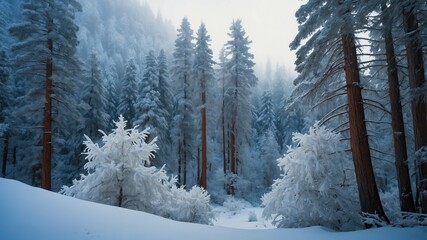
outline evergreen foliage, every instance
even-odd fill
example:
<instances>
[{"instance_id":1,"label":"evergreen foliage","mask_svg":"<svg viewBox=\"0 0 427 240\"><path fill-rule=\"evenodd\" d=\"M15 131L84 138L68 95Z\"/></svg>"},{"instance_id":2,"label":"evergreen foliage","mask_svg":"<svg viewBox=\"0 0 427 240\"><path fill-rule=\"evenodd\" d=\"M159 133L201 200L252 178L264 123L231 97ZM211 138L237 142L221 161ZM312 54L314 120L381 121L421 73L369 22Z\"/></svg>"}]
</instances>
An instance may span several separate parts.
<instances>
[{"instance_id":1,"label":"evergreen foliage","mask_svg":"<svg viewBox=\"0 0 427 240\"><path fill-rule=\"evenodd\" d=\"M244 177L251 177L250 168L252 159L249 151L250 144L249 140L252 132L251 125L252 107L250 103L251 88L255 86L257 82L257 77L255 76L253 68L255 64L253 61L254 55L249 52L251 42L248 38L240 20L235 20L231 25L229 34L230 40L224 45L226 62L222 66L226 75L224 82L224 108L224 112L229 138L228 136L229 165L226 171L233 176L227 177L228 181L228 193L235 194L235 186L239 185L236 181L236 177L243 172ZM243 186L244 179L241 178Z\"/></svg>"},{"instance_id":2,"label":"evergreen foliage","mask_svg":"<svg viewBox=\"0 0 427 240\"><path fill-rule=\"evenodd\" d=\"M129 120L132 124L136 118L136 109L135 109L137 101L138 88L137 88L139 80L137 76L137 67L134 59L130 59L127 64L127 65L124 77L122 81L120 102L118 108L125 118Z\"/></svg>"},{"instance_id":3,"label":"evergreen foliage","mask_svg":"<svg viewBox=\"0 0 427 240\"><path fill-rule=\"evenodd\" d=\"M352 163L345 152L346 146L341 141L341 136L322 126L314 125L307 134L295 133L293 137L297 147L290 147L285 155L277 161L282 173L281 178L277 179L272 186L272 191L266 194L262 198L264 209L263 215L269 218L273 217L273 222L279 227L303 227L319 225L334 229L344 230L357 228L361 224L358 214L357 192L354 183L354 173L350 171Z\"/></svg>"},{"instance_id":4,"label":"evergreen foliage","mask_svg":"<svg viewBox=\"0 0 427 240\"><path fill-rule=\"evenodd\" d=\"M156 160L156 164L158 163L162 164L167 163L169 167L174 165L175 162L171 163L171 161L175 155L172 152L173 147L172 146L171 131L172 126L171 126L174 103L174 99L171 88L170 79L168 71L169 71L165 52L162 48L159 53L157 57L158 88L159 96L159 101L158 105L163 123L161 126L158 126L159 130L159 144L160 149L157 153Z\"/></svg>"},{"instance_id":5,"label":"evergreen foliage","mask_svg":"<svg viewBox=\"0 0 427 240\"><path fill-rule=\"evenodd\" d=\"M200 126L200 141L199 145L201 145L201 157L198 158L199 163L201 158L201 163L198 171L200 175L198 181L201 186L206 189L207 185L207 148L207 112L213 109L207 109L207 95L209 95L208 90L208 85L213 79L213 64L215 63L212 59L213 52L210 48L210 37L207 32L205 25L202 22L197 33L197 40L195 48L195 57L193 65L194 77L197 82L195 88L199 94L200 98L199 97L196 104L200 105Z\"/></svg>"},{"instance_id":6,"label":"evergreen foliage","mask_svg":"<svg viewBox=\"0 0 427 240\"><path fill-rule=\"evenodd\" d=\"M84 117L86 120L85 127L85 131L89 137L95 139L98 129L106 129L106 122L109 117L106 112L106 108L107 104L105 84L103 78L101 71L101 67L96 53L92 53L88 61L88 66L83 93L82 92L83 100L85 101L89 108Z\"/></svg>"},{"instance_id":7,"label":"evergreen foliage","mask_svg":"<svg viewBox=\"0 0 427 240\"><path fill-rule=\"evenodd\" d=\"M194 55L193 31L187 18L184 18L178 31L177 37L175 41L175 48L173 54L172 70L173 78L173 84L176 103L173 124L176 127L173 139L176 139L176 151L178 154L178 183L182 185L187 185L191 186L195 184L195 178L191 178L192 182L187 182L187 172L189 168L194 169L196 162L196 151L197 147L195 141L196 139L193 133L195 126L195 115L193 100L194 81L192 75L192 67Z\"/></svg>"},{"instance_id":8,"label":"evergreen foliage","mask_svg":"<svg viewBox=\"0 0 427 240\"><path fill-rule=\"evenodd\" d=\"M110 205L143 211L181 221L210 224L214 214L209 204L210 198L206 191L195 186L190 192L176 187L176 178L169 178L163 168L159 169L150 166L150 159L154 157L153 153L158 149L155 138L151 141L146 141L149 134L148 128L140 132L136 128L126 129L126 121L121 115L119 121L115 122L116 128L108 135L103 132L102 145L95 143L87 136L85 141L86 149L82 154L86 155L87 163L83 166L88 173L73 181L73 185L69 187L65 186L61 189L62 194L82 199Z\"/></svg>"},{"instance_id":9,"label":"evergreen foliage","mask_svg":"<svg viewBox=\"0 0 427 240\"><path fill-rule=\"evenodd\" d=\"M49 60L53 63L52 86L53 95L49 96L52 101L53 136L52 140L54 160L51 167L61 169L53 172L53 178L60 177L63 170L61 166L73 163L73 159L80 144L74 141L78 137L73 134L83 129L81 112L83 108L78 102L79 98L76 90L82 86L79 74L80 64L75 55L78 43L77 34L78 28L74 21L76 12L81 11L80 4L74 0L56 1L52 0L34 1L27 0L22 2L22 22L12 25L9 29L10 34L17 39L11 48L13 54L12 65L15 81L14 85L18 87L15 94L17 100L13 117L15 136L14 143L19 146L17 150L21 160L16 166L14 175L25 182L35 184L38 178L36 173L37 165L41 158L40 151L42 136L42 130L36 126L42 126L44 121L43 112L45 99L46 81L46 65ZM48 41L52 41L52 48L49 49ZM54 189L60 186L54 184Z\"/></svg>"}]
</instances>

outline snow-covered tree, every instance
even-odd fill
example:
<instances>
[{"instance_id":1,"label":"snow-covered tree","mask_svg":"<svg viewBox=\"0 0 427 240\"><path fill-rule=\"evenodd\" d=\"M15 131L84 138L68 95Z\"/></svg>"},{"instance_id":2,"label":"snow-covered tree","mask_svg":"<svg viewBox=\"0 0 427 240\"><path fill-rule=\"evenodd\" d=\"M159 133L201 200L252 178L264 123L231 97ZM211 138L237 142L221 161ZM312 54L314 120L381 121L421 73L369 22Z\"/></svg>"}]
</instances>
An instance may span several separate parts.
<instances>
[{"instance_id":1,"label":"snow-covered tree","mask_svg":"<svg viewBox=\"0 0 427 240\"><path fill-rule=\"evenodd\" d=\"M351 160L345 152L346 146L341 140L341 135L316 124L305 134L295 133L293 139L297 146L289 148L286 154L277 161L282 173L282 177L276 180L272 186L272 191L266 194L262 198L264 209L263 215L268 218L273 218L273 223L280 227L305 227L319 225L334 229L346 230L358 227L361 222L358 214L359 206L356 189L354 185L354 174L351 168Z\"/></svg>"},{"instance_id":2,"label":"snow-covered tree","mask_svg":"<svg viewBox=\"0 0 427 240\"><path fill-rule=\"evenodd\" d=\"M2 158L2 165L1 176L6 176L7 158L8 153L9 137L7 133L8 124L7 117L7 113L12 97L10 89L10 83L9 79L10 75L9 70L6 64L8 60L6 54L6 50L5 52L0 42L0 147L1 145L0 151Z\"/></svg>"},{"instance_id":3,"label":"snow-covered tree","mask_svg":"<svg viewBox=\"0 0 427 240\"><path fill-rule=\"evenodd\" d=\"M9 79L10 75L9 70L7 66L8 59L6 53L6 52L2 47L0 42L0 93L1 91L0 98L0 124L4 124L5 122L5 118L7 106L10 105L7 103L11 100L10 91L8 90L9 86Z\"/></svg>"},{"instance_id":4,"label":"snow-covered tree","mask_svg":"<svg viewBox=\"0 0 427 240\"><path fill-rule=\"evenodd\" d=\"M192 67L194 54L193 31L187 18L184 18L178 31L177 39L175 41L175 48L173 54L173 64L172 68L173 80L173 86L175 91L176 107L174 117L174 123L176 130L175 136L178 155L178 183L182 185L187 185L187 175L189 167L196 162L195 155L195 134L194 136L195 123L193 97L194 82L192 76Z\"/></svg>"},{"instance_id":5,"label":"snow-covered tree","mask_svg":"<svg viewBox=\"0 0 427 240\"><path fill-rule=\"evenodd\" d=\"M61 1L53 0L32 1L27 0L22 3L22 22L9 27L10 34L18 41L12 46L13 57L13 68L16 75L17 85L21 85L24 92L19 98L19 105L16 113L23 113L16 119L28 128L21 136L25 138L32 136L30 141L24 141L31 146L26 146L23 154L28 154L25 158L22 168L31 168L35 166L35 160L42 159L41 184L43 188L51 189L51 168L56 165L52 161L52 152L58 162L71 161L69 153L77 148L66 135L71 132L75 132L80 126L81 118L76 89L81 87L80 76L78 77L79 63L75 55L78 43L77 34L78 28L74 21L76 12L81 11L81 5L75 0L65 0ZM29 148L41 145L43 150L29 151ZM65 159L60 159L60 155L64 155ZM30 173L26 176L35 175Z\"/></svg>"},{"instance_id":6,"label":"snow-covered tree","mask_svg":"<svg viewBox=\"0 0 427 240\"><path fill-rule=\"evenodd\" d=\"M150 159L154 156L153 154L158 148L156 144L157 139L147 142L148 129L139 132L136 128L126 129L126 121L121 115L115 129L108 135L101 131L103 135L101 145L94 143L87 135L85 143L86 149L82 154L86 155L87 163L83 166L88 173L73 181L73 185L69 187L65 186L61 189L62 194L82 199L151 213L177 220L210 224L213 217L212 209L209 204L209 195L202 189L198 188L192 189L189 193L176 187L176 179L168 177L163 169L150 166Z\"/></svg>"},{"instance_id":7,"label":"snow-covered tree","mask_svg":"<svg viewBox=\"0 0 427 240\"><path fill-rule=\"evenodd\" d=\"M151 139L159 135L157 128L162 125L166 125L165 119L158 113L163 109L159 109L160 101L160 95L158 89L159 85L158 80L158 74L157 67L156 58L153 51L149 51L148 55L146 57L145 65L141 82L140 81L136 105L136 112L135 121L133 124L134 126L139 125L143 129L150 128Z\"/></svg>"},{"instance_id":8,"label":"snow-covered tree","mask_svg":"<svg viewBox=\"0 0 427 240\"><path fill-rule=\"evenodd\" d=\"M107 121L108 129L109 129L115 126L112 125L115 118L116 120L119 116L118 109L120 98L120 94L119 94L121 89L119 85L120 85L119 77L116 69L113 65L109 65L105 71L104 75L106 79L105 84L107 85L105 86L106 92L105 96L107 101L106 102L106 113L108 117Z\"/></svg>"},{"instance_id":9,"label":"snow-covered tree","mask_svg":"<svg viewBox=\"0 0 427 240\"><path fill-rule=\"evenodd\" d=\"M259 158L263 170L262 179L263 177L263 182L265 189L267 189L272 186L274 180L280 176L280 170L277 164L277 160L281 155L279 151L280 147L276 140L276 136L275 132L271 129L267 129L265 133L260 138L258 142L260 154Z\"/></svg>"},{"instance_id":10,"label":"snow-covered tree","mask_svg":"<svg viewBox=\"0 0 427 240\"><path fill-rule=\"evenodd\" d=\"M135 122L136 114L136 108L135 110L137 99L138 82L137 73L137 67L134 59L130 59L127 64L127 65L124 77L122 81L122 88L120 100L118 108L120 113L122 113L125 118L131 123Z\"/></svg>"},{"instance_id":11,"label":"snow-covered tree","mask_svg":"<svg viewBox=\"0 0 427 240\"><path fill-rule=\"evenodd\" d=\"M421 9L420 4L424 4L414 0L407 0L401 2L403 17L403 25L405 32L408 36L406 39L406 50L408 73L408 79L410 88L413 93L411 104L412 108L412 113L414 137L415 152L422 151L427 147L427 126L426 122L427 116L427 109L426 88L427 84L425 67L426 57L421 38L420 22L419 18L425 19L425 11L421 16L417 16L417 9ZM417 172L417 183L416 200L421 209L422 213L427 214L427 163L424 159L416 158Z\"/></svg>"},{"instance_id":12,"label":"snow-covered tree","mask_svg":"<svg viewBox=\"0 0 427 240\"><path fill-rule=\"evenodd\" d=\"M200 91L200 103L198 100L201 110L200 120L201 128L201 173L199 183L203 188L207 189L207 107L206 109L207 89L208 83L213 80L213 64L215 63L212 59L213 52L210 48L210 43L211 39L207 32L205 25L202 23L199 28L197 35L197 40L195 48L195 56L193 66L194 76L199 85L195 87Z\"/></svg>"},{"instance_id":13,"label":"snow-covered tree","mask_svg":"<svg viewBox=\"0 0 427 240\"><path fill-rule=\"evenodd\" d=\"M250 102L250 98L251 88L255 86L257 81L253 68L255 64L253 61L254 55L249 52L251 42L246 35L246 33L242 26L241 20L233 21L229 34L230 39L225 46L225 54L227 61L224 66L227 77L225 80L225 108L229 137L228 141L229 157L229 167L227 167L231 174L239 175L239 164L244 164L251 159L249 152L249 144L248 140L251 133L251 117L252 110ZM228 192L234 193L233 185Z\"/></svg>"},{"instance_id":14,"label":"snow-covered tree","mask_svg":"<svg viewBox=\"0 0 427 240\"><path fill-rule=\"evenodd\" d=\"M168 144L168 129L167 114L161 105L160 94L159 77L158 68L154 51L149 51L149 53L146 57L146 61L142 79L140 83L136 106L136 116L134 126L140 125L138 126L143 129L148 128L150 129L150 135L148 140L158 137L158 141L159 147L165 148ZM161 152L163 156L160 163L156 161L156 166L160 166L165 165L164 152Z\"/></svg>"},{"instance_id":15,"label":"snow-covered tree","mask_svg":"<svg viewBox=\"0 0 427 240\"><path fill-rule=\"evenodd\" d=\"M363 77L357 51L357 45L356 32L367 19L359 13L360 2L346 0L340 1L310 0L300 7L296 14L299 25L299 31L294 40L290 45L291 49L297 49L296 69L300 74L294 82L297 86L295 91L300 97L296 99L307 98L313 106L326 105L326 112L321 114L322 122L334 120L339 129L348 129L349 138L358 188L361 210L368 213L377 214L387 222L387 219L380 200L374 172L365 116L365 101L362 95L362 84ZM343 120L344 124L336 119L343 115L348 117L348 121ZM345 95L347 99L340 98ZM336 104L337 106L331 109Z\"/></svg>"},{"instance_id":16,"label":"snow-covered tree","mask_svg":"<svg viewBox=\"0 0 427 240\"><path fill-rule=\"evenodd\" d=\"M103 78L99 61L96 53L92 53L88 61L88 67L86 76L85 80L85 84L82 95L82 99L85 101L89 108L87 112L84 114L85 122L85 131L89 137L95 139L96 134L98 131L98 129L106 129L106 122L108 117L105 111L107 105L105 96L106 94L106 90L104 85Z\"/></svg>"},{"instance_id":17,"label":"snow-covered tree","mask_svg":"<svg viewBox=\"0 0 427 240\"><path fill-rule=\"evenodd\" d=\"M108 135L102 132L103 134L101 147L87 136L85 142L86 148L83 154L86 155L87 162L84 167L88 175L81 175L81 179L73 181L72 187L64 187L62 193L79 198L101 203L123 207L136 208L140 208L144 209L144 206L133 206L139 197L144 197L147 201L146 211L153 211L154 207L150 206L151 202L147 197L155 197L165 193L162 180L168 179L163 171L159 171L152 167L145 167L150 165L150 158L153 152L157 150L156 140L146 143L145 140L148 133L148 129L141 132L135 129L126 129L126 122L123 117L120 117L113 132ZM143 196L139 196L136 192L143 188L152 189L152 192L145 192Z\"/></svg>"},{"instance_id":18,"label":"snow-covered tree","mask_svg":"<svg viewBox=\"0 0 427 240\"><path fill-rule=\"evenodd\" d=\"M163 126L159 126L159 144L158 144L160 148L156 156L156 163L168 163L170 168L176 164L174 160L173 164L169 161L176 158L172 151L171 126L172 116L174 104L174 100L173 95L171 91L170 78L168 73L169 71L166 56L164 50L160 50L160 51L157 57L158 88L159 95L159 109L161 109L162 116L165 122Z\"/></svg>"},{"instance_id":19,"label":"snow-covered tree","mask_svg":"<svg viewBox=\"0 0 427 240\"><path fill-rule=\"evenodd\" d=\"M275 112L274 107L272 100L272 95L270 91L265 91L262 95L260 108L258 111L258 115L257 122L258 130L260 134L267 134L268 130L272 130L273 132L277 131L275 122L276 120Z\"/></svg>"}]
</instances>

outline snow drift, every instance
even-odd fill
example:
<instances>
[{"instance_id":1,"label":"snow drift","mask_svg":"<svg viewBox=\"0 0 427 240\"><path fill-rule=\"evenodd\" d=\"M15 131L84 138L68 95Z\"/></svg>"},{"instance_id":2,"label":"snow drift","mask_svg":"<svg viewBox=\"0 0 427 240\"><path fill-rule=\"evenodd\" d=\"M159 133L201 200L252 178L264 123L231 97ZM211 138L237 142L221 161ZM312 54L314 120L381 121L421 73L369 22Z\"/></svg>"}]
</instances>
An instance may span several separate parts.
<instances>
[{"instance_id":1,"label":"snow drift","mask_svg":"<svg viewBox=\"0 0 427 240\"><path fill-rule=\"evenodd\" d=\"M336 232L320 227L293 229L243 230L172 221L167 219L142 212L89 202L28 186L16 181L0 178L0 190L2 194L0 198L0 239L42 239L46 240L53 239L100 239L104 240L115 239L170 239L181 240L198 239L211 240L244 239L248 240L259 239L321 239L345 239L349 240L356 239L385 239L389 240L398 239L425 240L427 236L427 227L401 228L388 227L351 232Z\"/></svg>"}]
</instances>

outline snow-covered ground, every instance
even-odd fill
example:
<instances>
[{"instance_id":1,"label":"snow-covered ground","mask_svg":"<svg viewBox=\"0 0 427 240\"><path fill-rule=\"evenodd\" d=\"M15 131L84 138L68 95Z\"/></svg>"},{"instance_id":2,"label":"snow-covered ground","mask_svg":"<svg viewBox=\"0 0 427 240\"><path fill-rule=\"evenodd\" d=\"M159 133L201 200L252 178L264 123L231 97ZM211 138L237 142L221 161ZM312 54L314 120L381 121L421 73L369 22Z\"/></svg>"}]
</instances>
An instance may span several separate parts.
<instances>
[{"instance_id":1,"label":"snow-covered ground","mask_svg":"<svg viewBox=\"0 0 427 240\"><path fill-rule=\"evenodd\" d=\"M276 228L271 224L271 220L267 220L262 217L263 208L258 207L254 207L249 203L245 202L241 200L236 200L231 198L224 202L226 203L222 206L215 205L214 207L215 218L216 218L213 222L213 226L220 226L232 228L243 229L269 229Z\"/></svg>"},{"instance_id":2,"label":"snow-covered ground","mask_svg":"<svg viewBox=\"0 0 427 240\"><path fill-rule=\"evenodd\" d=\"M261 217L261 209L229 205L222 207L214 207L218 217L213 226L177 222L141 212L103 205L80 200L54 193L31 187L16 181L0 178L0 239L4 240L13 239L41 239L45 240L54 239L77 239L81 240L90 239L100 239L104 240L115 239L166 239L183 240L196 239L211 240L243 239L247 240L264 239L272 240L277 239L345 239L349 240L356 239L366 239L387 240L400 239L427 240L427 227L403 228L395 228L389 227L350 232L336 232L320 227L315 227L296 229L258 229L262 228L272 228L270 224Z\"/></svg>"}]
</instances>

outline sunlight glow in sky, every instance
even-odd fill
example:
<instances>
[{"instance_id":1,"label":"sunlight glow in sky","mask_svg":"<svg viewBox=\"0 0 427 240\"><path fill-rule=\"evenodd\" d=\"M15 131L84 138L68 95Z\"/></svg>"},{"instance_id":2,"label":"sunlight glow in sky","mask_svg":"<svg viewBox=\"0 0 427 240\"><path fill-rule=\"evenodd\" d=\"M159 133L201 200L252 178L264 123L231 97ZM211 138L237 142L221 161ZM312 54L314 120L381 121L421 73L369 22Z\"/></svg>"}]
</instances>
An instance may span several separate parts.
<instances>
[{"instance_id":1,"label":"sunlight glow in sky","mask_svg":"<svg viewBox=\"0 0 427 240\"><path fill-rule=\"evenodd\" d=\"M212 41L212 47L214 54L214 58L217 59L221 48L229 38L227 34L234 19L241 19L249 39L253 41L251 51L255 56L255 61L258 66L265 64L269 58L273 67L277 64L284 64L288 70L294 70L295 52L289 50L289 44L293 39L297 32L297 24L295 16L295 12L303 2L300 0L142 0L150 5L155 14L160 11L164 19L170 19L175 27L179 27L183 17L187 17L195 34L203 20L211 37Z\"/></svg>"}]
</instances>

